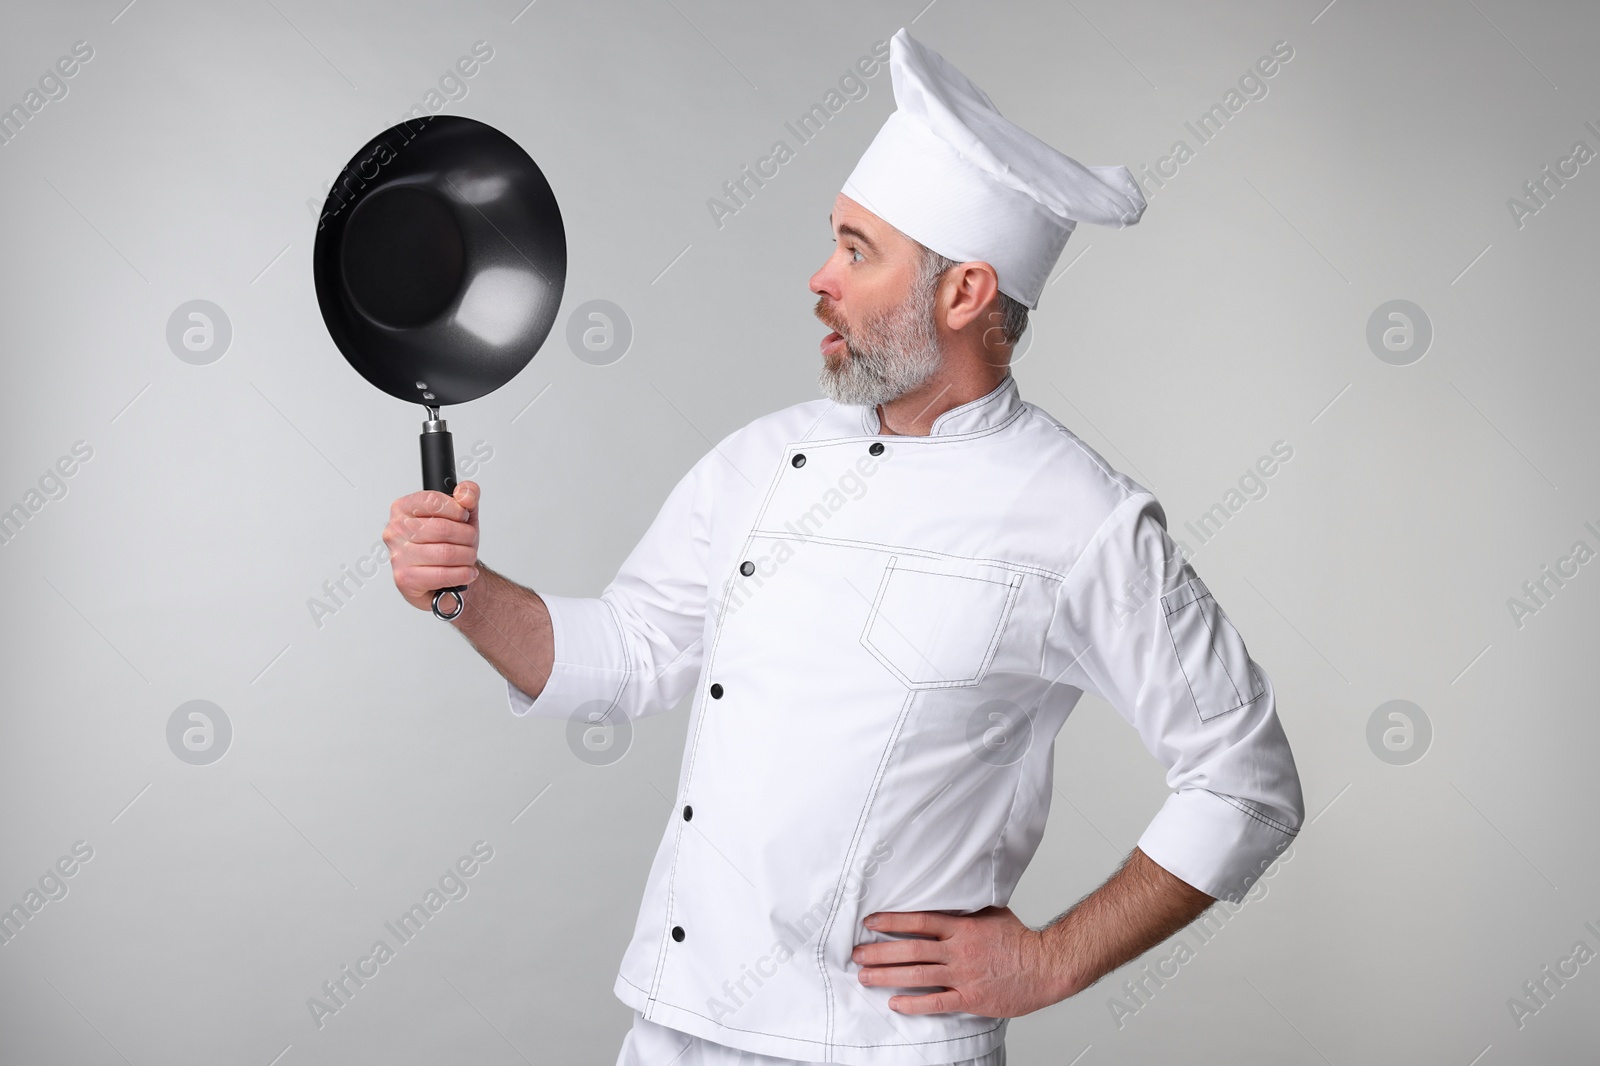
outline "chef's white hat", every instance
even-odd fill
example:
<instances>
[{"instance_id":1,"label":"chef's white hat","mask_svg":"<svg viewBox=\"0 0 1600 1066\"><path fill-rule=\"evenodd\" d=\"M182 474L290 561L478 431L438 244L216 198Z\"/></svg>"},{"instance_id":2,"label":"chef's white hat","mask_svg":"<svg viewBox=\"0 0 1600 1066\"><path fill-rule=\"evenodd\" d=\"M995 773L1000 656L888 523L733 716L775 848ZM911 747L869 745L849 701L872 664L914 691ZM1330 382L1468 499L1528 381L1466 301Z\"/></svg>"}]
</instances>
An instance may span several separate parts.
<instances>
[{"instance_id":1,"label":"chef's white hat","mask_svg":"<svg viewBox=\"0 0 1600 1066\"><path fill-rule=\"evenodd\" d=\"M956 262L983 260L995 268L1000 290L1034 310L1052 268L1079 220L1119 228L1139 222L1147 202L1126 166L1083 166L1003 117L986 94L939 54L925 47L902 28L891 39L890 65L896 109L888 118L840 191L909 237Z\"/></svg>"}]
</instances>

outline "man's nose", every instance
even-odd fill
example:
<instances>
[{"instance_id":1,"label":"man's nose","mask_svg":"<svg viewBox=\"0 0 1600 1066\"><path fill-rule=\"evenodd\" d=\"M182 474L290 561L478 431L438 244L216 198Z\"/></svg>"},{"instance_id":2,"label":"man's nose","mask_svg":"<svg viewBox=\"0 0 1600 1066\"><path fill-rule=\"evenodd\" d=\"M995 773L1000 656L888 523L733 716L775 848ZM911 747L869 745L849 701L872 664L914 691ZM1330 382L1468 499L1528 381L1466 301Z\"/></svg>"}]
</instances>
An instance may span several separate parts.
<instances>
[{"instance_id":1,"label":"man's nose","mask_svg":"<svg viewBox=\"0 0 1600 1066\"><path fill-rule=\"evenodd\" d=\"M809 283L810 291L820 296L826 296L832 301L837 301L840 295L827 262L811 276Z\"/></svg>"}]
</instances>

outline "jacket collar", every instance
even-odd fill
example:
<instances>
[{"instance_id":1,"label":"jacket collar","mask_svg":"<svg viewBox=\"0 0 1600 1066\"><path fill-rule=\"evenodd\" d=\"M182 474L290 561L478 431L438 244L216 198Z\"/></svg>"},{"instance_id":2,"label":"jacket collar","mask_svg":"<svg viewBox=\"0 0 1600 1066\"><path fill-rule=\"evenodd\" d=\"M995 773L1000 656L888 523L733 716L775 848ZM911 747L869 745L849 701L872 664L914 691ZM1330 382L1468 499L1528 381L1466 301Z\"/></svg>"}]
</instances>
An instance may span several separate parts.
<instances>
[{"instance_id":1,"label":"jacket collar","mask_svg":"<svg viewBox=\"0 0 1600 1066\"><path fill-rule=\"evenodd\" d=\"M1007 422L1020 410L1022 403L1013 373L1008 369L1003 379L990 393L944 412L936 418L931 427L929 436L947 436L974 433L995 428ZM868 436L884 435L876 406L862 405L860 409L863 429Z\"/></svg>"}]
</instances>

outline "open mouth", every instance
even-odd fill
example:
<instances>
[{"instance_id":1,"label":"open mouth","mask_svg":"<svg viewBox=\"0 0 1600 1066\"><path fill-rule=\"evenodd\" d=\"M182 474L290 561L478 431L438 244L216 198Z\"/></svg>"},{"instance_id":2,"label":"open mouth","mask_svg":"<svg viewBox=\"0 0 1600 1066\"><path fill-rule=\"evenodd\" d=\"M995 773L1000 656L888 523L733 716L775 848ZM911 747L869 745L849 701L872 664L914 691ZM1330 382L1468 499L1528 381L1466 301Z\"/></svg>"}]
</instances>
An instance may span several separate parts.
<instances>
[{"instance_id":1,"label":"open mouth","mask_svg":"<svg viewBox=\"0 0 1600 1066\"><path fill-rule=\"evenodd\" d=\"M823 354L829 354L842 348L844 344L841 334L835 331L830 333L821 340L820 349Z\"/></svg>"}]
</instances>

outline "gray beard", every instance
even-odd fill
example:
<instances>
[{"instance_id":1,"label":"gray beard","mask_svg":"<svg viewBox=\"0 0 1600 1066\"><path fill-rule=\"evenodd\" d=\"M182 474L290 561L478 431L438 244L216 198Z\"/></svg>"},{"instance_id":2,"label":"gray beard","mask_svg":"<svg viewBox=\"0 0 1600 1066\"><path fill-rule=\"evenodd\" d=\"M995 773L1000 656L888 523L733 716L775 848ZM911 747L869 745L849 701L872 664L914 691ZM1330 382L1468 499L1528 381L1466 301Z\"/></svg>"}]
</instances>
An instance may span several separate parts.
<instances>
[{"instance_id":1,"label":"gray beard","mask_svg":"<svg viewBox=\"0 0 1600 1066\"><path fill-rule=\"evenodd\" d=\"M892 401L926 384L940 368L942 360L933 313L934 287L918 285L912 295L893 311L869 320L845 337L845 350L840 363L831 365L825 355L818 385L826 396L841 405L874 406Z\"/></svg>"}]
</instances>

